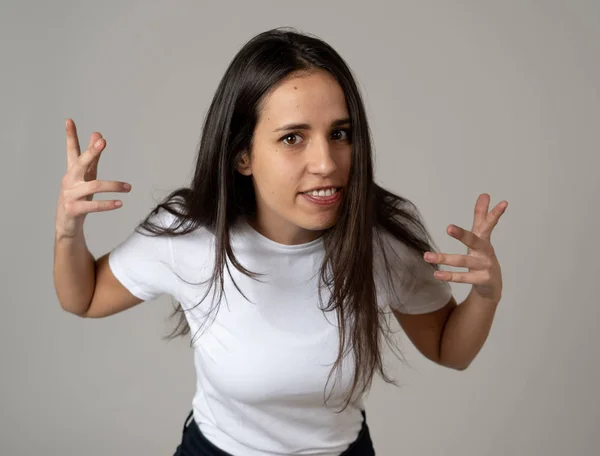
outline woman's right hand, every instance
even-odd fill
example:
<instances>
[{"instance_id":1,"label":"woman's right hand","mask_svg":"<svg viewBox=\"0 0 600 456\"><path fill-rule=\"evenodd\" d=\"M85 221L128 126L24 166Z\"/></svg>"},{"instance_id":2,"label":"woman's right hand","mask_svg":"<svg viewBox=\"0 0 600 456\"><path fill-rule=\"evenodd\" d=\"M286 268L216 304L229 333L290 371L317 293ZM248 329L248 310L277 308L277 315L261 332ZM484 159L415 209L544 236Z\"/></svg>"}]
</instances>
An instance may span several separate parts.
<instances>
[{"instance_id":1,"label":"woman's right hand","mask_svg":"<svg viewBox=\"0 0 600 456\"><path fill-rule=\"evenodd\" d=\"M131 188L130 184L118 181L109 181L97 180L97 169L100 156L105 146L106 142L100 133L92 133L87 149L81 154L75 123L70 119L66 119L67 172L62 179L56 217L56 231L58 237L74 237L82 232L85 217L88 213L114 210L122 206L122 202L118 200L99 200L93 201L94 194L104 192L129 192Z\"/></svg>"}]
</instances>

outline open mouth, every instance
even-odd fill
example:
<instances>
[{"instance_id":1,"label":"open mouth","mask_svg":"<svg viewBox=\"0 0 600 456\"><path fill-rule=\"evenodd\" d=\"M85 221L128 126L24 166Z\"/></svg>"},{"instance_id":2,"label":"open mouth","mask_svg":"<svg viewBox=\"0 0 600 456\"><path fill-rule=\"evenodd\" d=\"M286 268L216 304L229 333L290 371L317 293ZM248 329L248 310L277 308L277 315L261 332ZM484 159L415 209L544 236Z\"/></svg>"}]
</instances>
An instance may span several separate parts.
<instances>
[{"instance_id":1,"label":"open mouth","mask_svg":"<svg viewBox=\"0 0 600 456\"><path fill-rule=\"evenodd\" d=\"M330 197L337 193L341 190L341 186L337 188L332 188L321 190L315 190L307 192L303 192L303 194L310 196L319 198L320 197Z\"/></svg>"},{"instance_id":2,"label":"open mouth","mask_svg":"<svg viewBox=\"0 0 600 456\"><path fill-rule=\"evenodd\" d=\"M306 192L301 193L303 197L310 202L322 206L326 206L331 205L340 201L341 197L341 193L342 187L332 188L324 190L317 190Z\"/></svg>"}]
</instances>

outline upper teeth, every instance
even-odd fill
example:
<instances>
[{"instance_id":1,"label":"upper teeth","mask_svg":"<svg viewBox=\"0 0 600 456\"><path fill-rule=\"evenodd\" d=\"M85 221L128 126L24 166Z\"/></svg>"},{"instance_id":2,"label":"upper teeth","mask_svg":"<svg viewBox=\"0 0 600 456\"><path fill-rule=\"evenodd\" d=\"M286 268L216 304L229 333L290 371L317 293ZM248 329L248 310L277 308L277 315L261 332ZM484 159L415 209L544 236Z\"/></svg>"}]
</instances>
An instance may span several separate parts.
<instances>
[{"instance_id":1,"label":"upper teeth","mask_svg":"<svg viewBox=\"0 0 600 456\"><path fill-rule=\"evenodd\" d=\"M319 197L330 196L337 192L337 188L328 188L330 189L322 190L316 190L308 192L304 192L312 196L317 196Z\"/></svg>"}]
</instances>

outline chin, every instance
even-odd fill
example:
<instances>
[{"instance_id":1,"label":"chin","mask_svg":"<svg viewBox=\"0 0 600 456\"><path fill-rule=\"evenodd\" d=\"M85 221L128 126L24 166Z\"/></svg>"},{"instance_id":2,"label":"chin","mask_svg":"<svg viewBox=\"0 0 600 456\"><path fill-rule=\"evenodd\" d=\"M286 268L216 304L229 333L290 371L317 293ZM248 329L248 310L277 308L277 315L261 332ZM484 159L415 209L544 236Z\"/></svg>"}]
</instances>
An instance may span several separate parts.
<instances>
[{"instance_id":1,"label":"chin","mask_svg":"<svg viewBox=\"0 0 600 456\"><path fill-rule=\"evenodd\" d=\"M304 222L301 226L305 229L313 231L321 231L326 230L334 226L338 222L338 217L336 216L327 215L327 216L324 215L320 217L312 217Z\"/></svg>"}]
</instances>

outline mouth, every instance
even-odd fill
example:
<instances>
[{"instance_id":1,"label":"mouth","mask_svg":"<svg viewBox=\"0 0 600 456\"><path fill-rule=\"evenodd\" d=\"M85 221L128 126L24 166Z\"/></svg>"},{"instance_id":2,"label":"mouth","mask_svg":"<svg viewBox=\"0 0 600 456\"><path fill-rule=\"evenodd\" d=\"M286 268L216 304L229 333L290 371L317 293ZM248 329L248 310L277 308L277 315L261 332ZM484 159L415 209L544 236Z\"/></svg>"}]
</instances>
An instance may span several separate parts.
<instances>
[{"instance_id":1,"label":"mouth","mask_svg":"<svg viewBox=\"0 0 600 456\"><path fill-rule=\"evenodd\" d=\"M308 201L319 206L330 206L340 201L341 199L342 187L332 187L332 188L309 191L310 192L302 192L301 195Z\"/></svg>"},{"instance_id":2,"label":"mouth","mask_svg":"<svg viewBox=\"0 0 600 456\"><path fill-rule=\"evenodd\" d=\"M304 195L315 197L330 197L341 191L342 187L329 187L325 189L324 189L313 190L301 193Z\"/></svg>"}]
</instances>

